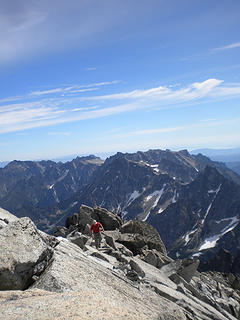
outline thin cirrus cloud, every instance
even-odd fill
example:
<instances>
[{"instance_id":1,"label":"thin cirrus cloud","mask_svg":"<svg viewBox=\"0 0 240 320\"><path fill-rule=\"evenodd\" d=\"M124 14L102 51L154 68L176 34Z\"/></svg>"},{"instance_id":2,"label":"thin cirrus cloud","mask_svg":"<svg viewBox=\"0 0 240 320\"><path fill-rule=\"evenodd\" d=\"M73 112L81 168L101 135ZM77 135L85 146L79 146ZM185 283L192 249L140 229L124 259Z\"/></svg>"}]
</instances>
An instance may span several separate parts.
<instances>
[{"instance_id":1,"label":"thin cirrus cloud","mask_svg":"<svg viewBox=\"0 0 240 320\"><path fill-rule=\"evenodd\" d=\"M89 71L94 71L98 69L95 67L88 67L84 70Z\"/></svg>"},{"instance_id":2,"label":"thin cirrus cloud","mask_svg":"<svg viewBox=\"0 0 240 320\"><path fill-rule=\"evenodd\" d=\"M197 128L202 128L217 127L227 125L232 125L238 123L240 124L240 118L236 118L234 119L229 119L222 121L220 121L216 119L207 119L201 120L198 122L188 125L178 126L174 127L160 128L155 128L142 130L138 130L124 133L125 134L115 134L115 137L122 138L126 138L131 136L152 135L162 133L167 133L180 131L196 129Z\"/></svg>"},{"instance_id":3,"label":"thin cirrus cloud","mask_svg":"<svg viewBox=\"0 0 240 320\"><path fill-rule=\"evenodd\" d=\"M116 84L120 82L118 80L115 80L111 81L101 82L83 85L76 85L67 87L63 87L45 90L34 91L29 94L31 96L40 96L53 94L62 93L70 93L68 94L75 93L79 93L83 92L94 91L98 89L98 87L106 86Z\"/></svg>"},{"instance_id":4,"label":"thin cirrus cloud","mask_svg":"<svg viewBox=\"0 0 240 320\"><path fill-rule=\"evenodd\" d=\"M48 135L57 136L69 136L73 133L69 132L48 132Z\"/></svg>"},{"instance_id":5,"label":"thin cirrus cloud","mask_svg":"<svg viewBox=\"0 0 240 320\"><path fill-rule=\"evenodd\" d=\"M212 51L222 51L229 50L237 48L240 48L240 42L236 42L238 43L233 43L229 45L224 46L212 49Z\"/></svg>"},{"instance_id":6,"label":"thin cirrus cloud","mask_svg":"<svg viewBox=\"0 0 240 320\"><path fill-rule=\"evenodd\" d=\"M58 97L70 95L74 95L82 93L94 91L99 90L100 87L114 85L120 83L120 81L118 80L112 80L114 81L109 81L93 83L92 84L68 86L69 87L61 87L50 89L41 90L33 91L27 94L19 96L9 97L1 99L0 100L0 104L13 102L15 101L19 101L38 98L39 97L49 96Z\"/></svg>"},{"instance_id":7,"label":"thin cirrus cloud","mask_svg":"<svg viewBox=\"0 0 240 320\"><path fill-rule=\"evenodd\" d=\"M162 86L143 90L136 90L128 92L85 97L77 95L73 97L62 97L60 93L60 97L40 99L37 101L26 102L4 105L0 107L0 133L10 132L29 129L31 128L47 126L63 123L100 118L123 113L135 112L141 110L150 111L157 107L160 110L166 108L176 108L188 106L197 102L205 101L204 99L218 100L226 97L230 98L235 97L240 95L240 85L224 85L223 81L218 79L209 79L205 81L192 83L188 86L174 88ZM94 102L94 107L91 103Z\"/></svg>"}]
</instances>

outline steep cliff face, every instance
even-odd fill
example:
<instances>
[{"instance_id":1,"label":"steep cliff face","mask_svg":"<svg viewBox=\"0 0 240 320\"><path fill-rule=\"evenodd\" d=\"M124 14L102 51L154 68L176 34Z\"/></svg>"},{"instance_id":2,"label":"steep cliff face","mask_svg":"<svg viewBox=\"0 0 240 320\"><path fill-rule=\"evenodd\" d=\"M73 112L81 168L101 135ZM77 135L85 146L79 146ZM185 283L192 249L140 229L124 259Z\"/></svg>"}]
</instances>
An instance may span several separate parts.
<instances>
[{"instance_id":1,"label":"steep cliff face","mask_svg":"<svg viewBox=\"0 0 240 320\"><path fill-rule=\"evenodd\" d=\"M215 168L210 167L206 167L206 169L191 183L182 187L179 193L178 201L170 205L161 215L151 215L147 221L154 225L160 233L168 249L170 256L177 257L197 256L204 263L218 253L221 248L228 250L235 258L240 248L239 237L240 215L240 186L223 177ZM219 271L222 270L219 263Z\"/></svg>"}]
</instances>

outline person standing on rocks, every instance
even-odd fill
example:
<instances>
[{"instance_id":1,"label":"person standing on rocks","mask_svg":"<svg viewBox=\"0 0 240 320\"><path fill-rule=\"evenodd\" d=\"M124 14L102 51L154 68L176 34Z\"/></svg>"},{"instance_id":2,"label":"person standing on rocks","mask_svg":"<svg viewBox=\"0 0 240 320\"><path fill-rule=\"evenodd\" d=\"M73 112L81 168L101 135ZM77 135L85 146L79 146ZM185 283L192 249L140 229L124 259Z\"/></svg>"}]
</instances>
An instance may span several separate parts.
<instances>
[{"instance_id":1,"label":"person standing on rocks","mask_svg":"<svg viewBox=\"0 0 240 320\"><path fill-rule=\"evenodd\" d=\"M90 233L92 237L95 241L95 245L97 249L99 249L102 238L101 233L101 231L104 232L104 229L101 223L96 221L97 220L94 220L92 226L91 224Z\"/></svg>"}]
</instances>

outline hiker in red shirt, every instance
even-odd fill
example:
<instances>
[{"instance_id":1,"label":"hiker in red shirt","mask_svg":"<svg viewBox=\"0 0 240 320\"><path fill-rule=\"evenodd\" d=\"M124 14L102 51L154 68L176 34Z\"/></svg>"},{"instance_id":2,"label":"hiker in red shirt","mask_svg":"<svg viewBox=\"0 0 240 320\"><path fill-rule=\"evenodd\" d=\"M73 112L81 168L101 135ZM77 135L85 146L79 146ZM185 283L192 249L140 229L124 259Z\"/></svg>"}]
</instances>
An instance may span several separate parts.
<instances>
[{"instance_id":1,"label":"hiker in red shirt","mask_svg":"<svg viewBox=\"0 0 240 320\"><path fill-rule=\"evenodd\" d=\"M97 249L99 249L102 237L101 236L101 231L104 232L104 229L101 223L96 221L97 220L94 220L92 225L90 229L90 233L93 239L95 239L95 245Z\"/></svg>"}]
</instances>

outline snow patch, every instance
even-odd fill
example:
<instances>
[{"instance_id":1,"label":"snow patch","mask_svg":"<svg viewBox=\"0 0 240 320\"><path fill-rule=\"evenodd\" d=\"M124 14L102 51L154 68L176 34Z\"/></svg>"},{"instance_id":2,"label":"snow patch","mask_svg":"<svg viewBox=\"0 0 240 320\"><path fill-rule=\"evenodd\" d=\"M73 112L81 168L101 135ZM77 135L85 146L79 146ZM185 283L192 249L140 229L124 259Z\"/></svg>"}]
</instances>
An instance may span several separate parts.
<instances>
[{"instance_id":1,"label":"snow patch","mask_svg":"<svg viewBox=\"0 0 240 320\"><path fill-rule=\"evenodd\" d=\"M215 235L211 237L210 237L206 239L205 239L204 243L200 246L199 251L200 251L211 248L215 247L215 246L217 242L220 238L220 235Z\"/></svg>"},{"instance_id":2,"label":"snow patch","mask_svg":"<svg viewBox=\"0 0 240 320\"><path fill-rule=\"evenodd\" d=\"M135 190L130 196L127 202L127 206L128 206L137 198L142 194L140 192Z\"/></svg>"},{"instance_id":3,"label":"snow patch","mask_svg":"<svg viewBox=\"0 0 240 320\"><path fill-rule=\"evenodd\" d=\"M223 229L219 234L217 234L205 239L203 243L198 250L200 251L211 248L215 247L215 246L217 242L222 236L235 228L238 223L239 223L240 219L236 217L234 217L230 218L223 219L217 222L218 223L220 223L222 221L230 220L230 223L226 226Z\"/></svg>"},{"instance_id":4,"label":"snow patch","mask_svg":"<svg viewBox=\"0 0 240 320\"><path fill-rule=\"evenodd\" d=\"M176 188L174 191L173 199L172 197L171 203L173 203L177 202L177 199L178 195L176 191Z\"/></svg>"},{"instance_id":5,"label":"snow patch","mask_svg":"<svg viewBox=\"0 0 240 320\"><path fill-rule=\"evenodd\" d=\"M198 257L201 255L201 252L196 252L198 253L194 253L192 256L193 258Z\"/></svg>"},{"instance_id":6,"label":"snow patch","mask_svg":"<svg viewBox=\"0 0 240 320\"><path fill-rule=\"evenodd\" d=\"M208 208L204 217L202 221L202 225L204 223L209 213L213 203L217 195L221 188L221 184L222 185L221 183L218 188L215 190L209 190L208 193L212 191L214 191L215 194L212 201L208 207Z\"/></svg>"},{"instance_id":7,"label":"snow patch","mask_svg":"<svg viewBox=\"0 0 240 320\"><path fill-rule=\"evenodd\" d=\"M209 194L214 193L218 193L220 191L221 185L221 183L218 188L215 190L212 189L208 191Z\"/></svg>"},{"instance_id":8,"label":"snow patch","mask_svg":"<svg viewBox=\"0 0 240 320\"><path fill-rule=\"evenodd\" d=\"M144 219L142 219L142 221L146 221L149 216L150 213L152 209L153 209L157 206L158 202L160 199L164 191L165 185L167 184L164 184L162 189L160 190L155 191L149 195L144 199L145 204L146 203L150 201L154 200L154 202L151 207L152 208L149 208L147 213Z\"/></svg>"},{"instance_id":9,"label":"snow patch","mask_svg":"<svg viewBox=\"0 0 240 320\"><path fill-rule=\"evenodd\" d=\"M122 218L126 216L128 213L128 211L123 211L122 214Z\"/></svg>"},{"instance_id":10,"label":"snow patch","mask_svg":"<svg viewBox=\"0 0 240 320\"><path fill-rule=\"evenodd\" d=\"M146 197L145 200L146 202L150 201L153 197L156 197L154 203L152 207L152 209L155 208L160 198L161 197L164 190L164 188L165 184L161 190L159 190L155 191L151 194Z\"/></svg>"},{"instance_id":11,"label":"snow patch","mask_svg":"<svg viewBox=\"0 0 240 320\"><path fill-rule=\"evenodd\" d=\"M150 165L150 167L154 169L152 170L157 173L159 173L160 169L159 171L158 164L153 164L155 165Z\"/></svg>"},{"instance_id":12,"label":"snow patch","mask_svg":"<svg viewBox=\"0 0 240 320\"><path fill-rule=\"evenodd\" d=\"M70 207L74 207L78 202L76 201L74 202L70 205Z\"/></svg>"},{"instance_id":13,"label":"snow patch","mask_svg":"<svg viewBox=\"0 0 240 320\"><path fill-rule=\"evenodd\" d=\"M198 229L195 229L189 232L184 236L185 244L186 246L190 240L190 235L194 234Z\"/></svg>"},{"instance_id":14,"label":"snow patch","mask_svg":"<svg viewBox=\"0 0 240 320\"><path fill-rule=\"evenodd\" d=\"M158 164L150 164L141 160L140 163L142 164L150 167L154 169L152 170L156 173L159 173L160 169L159 171Z\"/></svg>"},{"instance_id":15,"label":"snow patch","mask_svg":"<svg viewBox=\"0 0 240 320\"><path fill-rule=\"evenodd\" d=\"M144 222L147 220L150 214L150 210L144 219L141 220Z\"/></svg>"}]
</instances>

